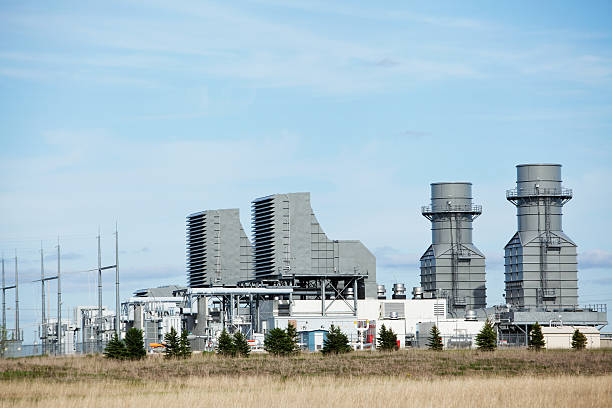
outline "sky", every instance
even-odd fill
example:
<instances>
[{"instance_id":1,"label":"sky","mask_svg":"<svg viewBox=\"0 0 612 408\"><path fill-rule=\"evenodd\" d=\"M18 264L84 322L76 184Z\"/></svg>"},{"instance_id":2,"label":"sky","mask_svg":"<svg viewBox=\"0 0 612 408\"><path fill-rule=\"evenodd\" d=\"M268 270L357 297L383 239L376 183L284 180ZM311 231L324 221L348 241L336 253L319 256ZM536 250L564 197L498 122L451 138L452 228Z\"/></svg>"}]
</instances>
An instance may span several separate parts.
<instances>
[{"instance_id":1,"label":"sky","mask_svg":"<svg viewBox=\"0 0 612 408\"><path fill-rule=\"evenodd\" d=\"M32 340L40 317L40 284L30 282L40 276L40 247L46 274L55 274L57 240L61 245L65 316L78 304L96 304L96 275L85 271L97 267L96 238L100 230L103 265L114 264L114 224L119 228L121 295L125 298L138 288L185 283L185 216L197 210L238 207L245 230L250 232L250 202L257 197L278 193L309 191L316 216L330 239L359 239L377 256L377 277L389 290L394 281L417 287L419 280L418 260L431 242L430 222L419 213L429 200L429 183L444 181L472 181L474 202L483 206L483 213L474 223L474 243L487 257L488 305L503 303L503 247L516 231L515 209L505 198L505 190L514 187L517 163L561 163L564 186L573 189L574 197L564 208L564 230L578 245L580 304L612 303L612 190L612 3L607 1L571 2L389 2L243 1L231 2L103 1L0 1L0 250L5 258L7 285L13 281L15 251L19 260L21 314L26 340ZM114 308L113 273L104 272L104 305ZM51 313L56 314L55 283L49 284ZM7 294L8 326L13 327L12 293Z\"/></svg>"}]
</instances>

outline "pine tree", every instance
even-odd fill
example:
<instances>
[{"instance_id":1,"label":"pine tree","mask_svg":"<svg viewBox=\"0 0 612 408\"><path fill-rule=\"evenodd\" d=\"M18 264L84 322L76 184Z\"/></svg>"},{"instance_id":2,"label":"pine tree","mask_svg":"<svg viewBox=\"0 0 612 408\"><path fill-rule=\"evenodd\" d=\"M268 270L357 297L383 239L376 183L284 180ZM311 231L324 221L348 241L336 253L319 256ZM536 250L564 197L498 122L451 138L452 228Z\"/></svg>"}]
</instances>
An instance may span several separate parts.
<instances>
[{"instance_id":1,"label":"pine tree","mask_svg":"<svg viewBox=\"0 0 612 408\"><path fill-rule=\"evenodd\" d=\"M248 357L251 351L246 338L239 330L234 335L233 341L236 355L242 356L244 357Z\"/></svg>"},{"instance_id":2,"label":"pine tree","mask_svg":"<svg viewBox=\"0 0 612 408\"><path fill-rule=\"evenodd\" d=\"M530 330L529 348L533 350L539 351L545 347L545 342L541 328L537 321L532 327L531 332Z\"/></svg>"},{"instance_id":3,"label":"pine tree","mask_svg":"<svg viewBox=\"0 0 612 408\"><path fill-rule=\"evenodd\" d=\"M179 341L179 354L181 358L188 358L190 357L192 353L189 340L188 339L188 335L186 330L182 330L181 335Z\"/></svg>"},{"instance_id":4,"label":"pine tree","mask_svg":"<svg viewBox=\"0 0 612 408\"><path fill-rule=\"evenodd\" d=\"M293 354L299 352L298 335L296 328L292 323L289 323L286 332L286 337L287 341L286 348L286 354Z\"/></svg>"},{"instance_id":5,"label":"pine tree","mask_svg":"<svg viewBox=\"0 0 612 408\"><path fill-rule=\"evenodd\" d=\"M439 329L434 324L430 332L430 337L427 345L429 350L434 350L439 351L443 349L443 344Z\"/></svg>"},{"instance_id":6,"label":"pine tree","mask_svg":"<svg viewBox=\"0 0 612 408\"><path fill-rule=\"evenodd\" d=\"M111 339L107 344L104 351L104 356L108 358L115 359L124 359L127 357L127 353L125 345L123 341L119 339L116 332Z\"/></svg>"},{"instance_id":7,"label":"pine tree","mask_svg":"<svg viewBox=\"0 0 612 408\"><path fill-rule=\"evenodd\" d=\"M224 328L220 336L219 336L216 350L218 354L225 356L234 356L236 353L235 345L232 338L228 333L225 328Z\"/></svg>"},{"instance_id":8,"label":"pine tree","mask_svg":"<svg viewBox=\"0 0 612 408\"><path fill-rule=\"evenodd\" d=\"M290 341L285 331L279 328L276 328L269 330L264 340L264 349L269 353L277 355L286 355L291 352L290 347Z\"/></svg>"},{"instance_id":9,"label":"pine tree","mask_svg":"<svg viewBox=\"0 0 612 408\"><path fill-rule=\"evenodd\" d=\"M577 329L575 329L575 330L572 337L571 346L573 349L578 350L585 349L587 344L587 337Z\"/></svg>"},{"instance_id":10,"label":"pine tree","mask_svg":"<svg viewBox=\"0 0 612 408\"><path fill-rule=\"evenodd\" d=\"M322 350L321 350L323 354L328 354L332 353L335 354L346 353L352 351L352 348L349 344L348 337L341 331L339 327L336 327L332 324L324 342Z\"/></svg>"},{"instance_id":11,"label":"pine tree","mask_svg":"<svg viewBox=\"0 0 612 408\"><path fill-rule=\"evenodd\" d=\"M174 327L171 327L171 331L164 336L165 352L165 358L174 358L179 356L180 348L180 342L178 334Z\"/></svg>"},{"instance_id":12,"label":"pine tree","mask_svg":"<svg viewBox=\"0 0 612 408\"><path fill-rule=\"evenodd\" d=\"M143 335L141 330L134 328L130 328L126 333L124 343L125 341L126 357L129 359L141 359L146 356L146 352L144 344Z\"/></svg>"},{"instance_id":13,"label":"pine tree","mask_svg":"<svg viewBox=\"0 0 612 408\"><path fill-rule=\"evenodd\" d=\"M379 332L377 349L381 351L393 351L398 349L397 342L397 336L391 329L387 329L383 323Z\"/></svg>"},{"instance_id":14,"label":"pine tree","mask_svg":"<svg viewBox=\"0 0 612 408\"><path fill-rule=\"evenodd\" d=\"M493 326L489 320L487 319L483 327L476 337L476 343L479 350L490 351L494 351L497 347L497 336Z\"/></svg>"}]
</instances>

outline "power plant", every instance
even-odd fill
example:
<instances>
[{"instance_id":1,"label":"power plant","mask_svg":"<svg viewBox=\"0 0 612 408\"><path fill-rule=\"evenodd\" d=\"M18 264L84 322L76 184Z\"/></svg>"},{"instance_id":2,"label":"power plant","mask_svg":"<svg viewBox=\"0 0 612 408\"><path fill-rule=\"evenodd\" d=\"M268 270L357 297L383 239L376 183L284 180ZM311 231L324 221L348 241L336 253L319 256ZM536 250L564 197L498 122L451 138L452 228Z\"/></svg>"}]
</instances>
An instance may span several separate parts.
<instances>
[{"instance_id":1,"label":"power plant","mask_svg":"<svg viewBox=\"0 0 612 408\"><path fill-rule=\"evenodd\" d=\"M42 323L40 328L43 353L98 352L116 331L123 335L131 326L142 330L149 352L162 346L164 335L172 329L186 330L193 350L214 350L221 331L244 333L253 350L262 350L266 333L273 328L296 327L303 350L319 351L331 325L342 328L354 349L375 348L377 331L383 324L397 334L399 347L425 347L432 325L439 327L446 348L471 348L486 319L495 325L499 346L527 346L529 329L538 321L546 335L563 336L571 331L566 326L581 327L590 334L589 347L600 347L594 333L607 324L607 305L579 305L576 245L562 230L562 208L572 197L572 191L562 187L560 164L519 164L517 168L516 188L506 191L506 199L517 207L517 231L505 247L505 304L487 306L485 256L474 243L474 220L483 213L482 206L473 204L471 182L437 182L431 184L430 204L421 208L421 214L431 221L431 243L420 259L420 286L413 288L409 297L402 282L393 283L390 299L385 288L376 281L376 258L360 240L335 240L327 236L315 215L308 192L276 194L255 198L251 203L252 241L241 224L239 209L207 209L186 216L187 286L171 286L138 290L120 305L116 296L118 314L102 307L100 285L98 306L78 306L73 322L61 318L49 319L44 310L44 283L50 279L58 279L58 306L61 302L59 259L57 276L44 277L41 249ZM18 323L18 299L16 295L16 324L10 341L21 345L22 336ZM2 292L13 289L18 293L17 264L15 260L15 285L5 285L3 260ZM118 289L118 239L115 265L97 267L99 280L103 270L115 269ZM3 295L3 336L11 332L6 329L5 300Z\"/></svg>"}]
</instances>

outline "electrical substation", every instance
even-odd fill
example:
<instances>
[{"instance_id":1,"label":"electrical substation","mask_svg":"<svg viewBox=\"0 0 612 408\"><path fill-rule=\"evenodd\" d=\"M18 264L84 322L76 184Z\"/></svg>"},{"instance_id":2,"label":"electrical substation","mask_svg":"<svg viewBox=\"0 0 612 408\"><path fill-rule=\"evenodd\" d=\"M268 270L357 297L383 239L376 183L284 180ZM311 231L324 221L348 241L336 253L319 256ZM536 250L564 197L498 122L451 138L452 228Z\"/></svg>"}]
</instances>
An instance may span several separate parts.
<instances>
[{"instance_id":1,"label":"electrical substation","mask_svg":"<svg viewBox=\"0 0 612 408\"><path fill-rule=\"evenodd\" d=\"M61 257L59 241L57 247L57 273L51 277L45 274L41 249L41 290L40 354L100 353L115 332L122 336L131 326L142 330L148 350L153 352L163 347L164 335L172 329L187 330L193 351L213 351L222 330L244 333L253 351L263 351L263 341L268 330L293 326L298 330L300 346L307 351L320 350L330 326L340 327L356 350L375 349L378 330L383 324L396 333L400 347L425 347L433 324L440 328L445 348L475 348L475 337L488 319L495 325L500 347L527 346L530 327L539 321L551 347L565 347L575 327L588 334L588 347L599 348L599 332L607 323L607 305L579 305L577 246L562 229L562 208L573 196L573 191L562 186L560 164L523 164L517 166L516 188L506 191L506 199L517 208L517 231L505 246L505 304L487 306L485 256L473 243L478 238L476 218L483 213L483 207L472 203L472 184L468 182L432 182L430 204L421 208L421 214L431 221L432 241L420 259L420 285L407 293L404 283L398 282L388 289L376 282L376 257L360 240L335 240L327 236L310 203L310 193L276 194L254 199L251 204L252 235L250 240L241 224L238 209L208 209L186 216L186 285L139 289L129 299L119 300L119 246L116 232L114 265L103 265L98 255L98 305L76 306L72 319L61 315ZM5 259L2 260L2 355L19 356L24 335L19 327L19 299L18 258L14 257L15 284L5 285ZM116 294L114 311L102 305L102 272L114 270ZM46 282L57 279L58 315L52 318L45 309ZM6 291L15 292L15 328L6 328Z\"/></svg>"}]
</instances>

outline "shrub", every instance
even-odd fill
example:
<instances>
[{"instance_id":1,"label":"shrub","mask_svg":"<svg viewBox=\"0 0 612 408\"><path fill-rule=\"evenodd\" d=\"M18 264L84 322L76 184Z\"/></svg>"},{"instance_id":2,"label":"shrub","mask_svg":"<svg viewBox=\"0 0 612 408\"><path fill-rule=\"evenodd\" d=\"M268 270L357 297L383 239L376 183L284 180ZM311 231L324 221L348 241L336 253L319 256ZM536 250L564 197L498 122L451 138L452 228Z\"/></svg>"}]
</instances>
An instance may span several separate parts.
<instances>
[{"instance_id":1,"label":"shrub","mask_svg":"<svg viewBox=\"0 0 612 408\"><path fill-rule=\"evenodd\" d=\"M397 337L395 333L391 329L387 329L383 323L379 332L377 349L383 351L394 351L398 349L397 342Z\"/></svg>"},{"instance_id":2,"label":"shrub","mask_svg":"<svg viewBox=\"0 0 612 408\"><path fill-rule=\"evenodd\" d=\"M575 329L575 330L572 337L571 346L573 349L578 350L584 349L586 348L587 340L586 336L577 329Z\"/></svg>"},{"instance_id":3,"label":"shrub","mask_svg":"<svg viewBox=\"0 0 612 408\"><path fill-rule=\"evenodd\" d=\"M497 335L491 322L487 319L483 327L476 337L476 343L479 350L490 351L494 351L497 347Z\"/></svg>"},{"instance_id":4,"label":"shrub","mask_svg":"<svg viewBox=\"0 0 612 408\"><path fill-rule=\"evenodd\" d=\"M427 345L429 350L434 350L439 351L443 349L443 344L439 329L434 324L430 332L430 337Z\"/></svg>"},{"instance_id":5,"label":"shrub","mask_svg":"<svg viewBox=\"0 0 612 408\"><path fill-rule=\"evenodd\" d=\"M225 327L219 337L216 350L218 354L225 356L234 356L236 353L235 347L232 338L226 330Z\"/></svg>"},{"instance_id":6,"label":"shrub","mask_svg":"<svg viewBox=\"0 0 612 408\"><path fill-rule=\"evenodd\" d=\"M346 353L352 351L352 348L349 344L348 337L341 331L339 327L336 327L332 324L324 342L322 350L321 350L323 354L328 354L332 353L335 354Z\"/></svg>"},{"instance_id":7,"label":"shrub","mask_svg":"<svg viewBox=\"0 0 612 408\"><path fill-rule=\"evenodd\" d=\"M532 327L529 338L529 348L533 350L538 351L545 347L545 341L541 330L541 326L536 322Z\"/></svg>"},{"instance_id":8,"label":"shrub","mask_svg":"<svg viewBox=\"0 0 612 408\"><path fill-rule=\"evenodd\" d=\"M237 355L248 357L250 353L250 347L245 336L239 331L234 334L233 343L236 356Z\"/></svg>"},{"instance_id":9,"label":"shrub","mask_svg":"<svg viewBox=\"0 0 612 408\"><path fill-rule=\"evenodd\" d=\"M180 342L178 334L176 330L172 327L169 333L164 336L165 352L165 358L175 358L180 356Z\"/></svg>"},{"instance_id":10,"label":"shrub","mask_svg":"<svg viewBox=\"0 0 612 408\"><path fill-rule=\"evenodd\" d=\"M107 344L104 351L104 356L108 358L115 359L124 359L127 357L127 353L125 345L123 341L119 339L116 332L111 339Z\"/></svg>"}]
</instances>

